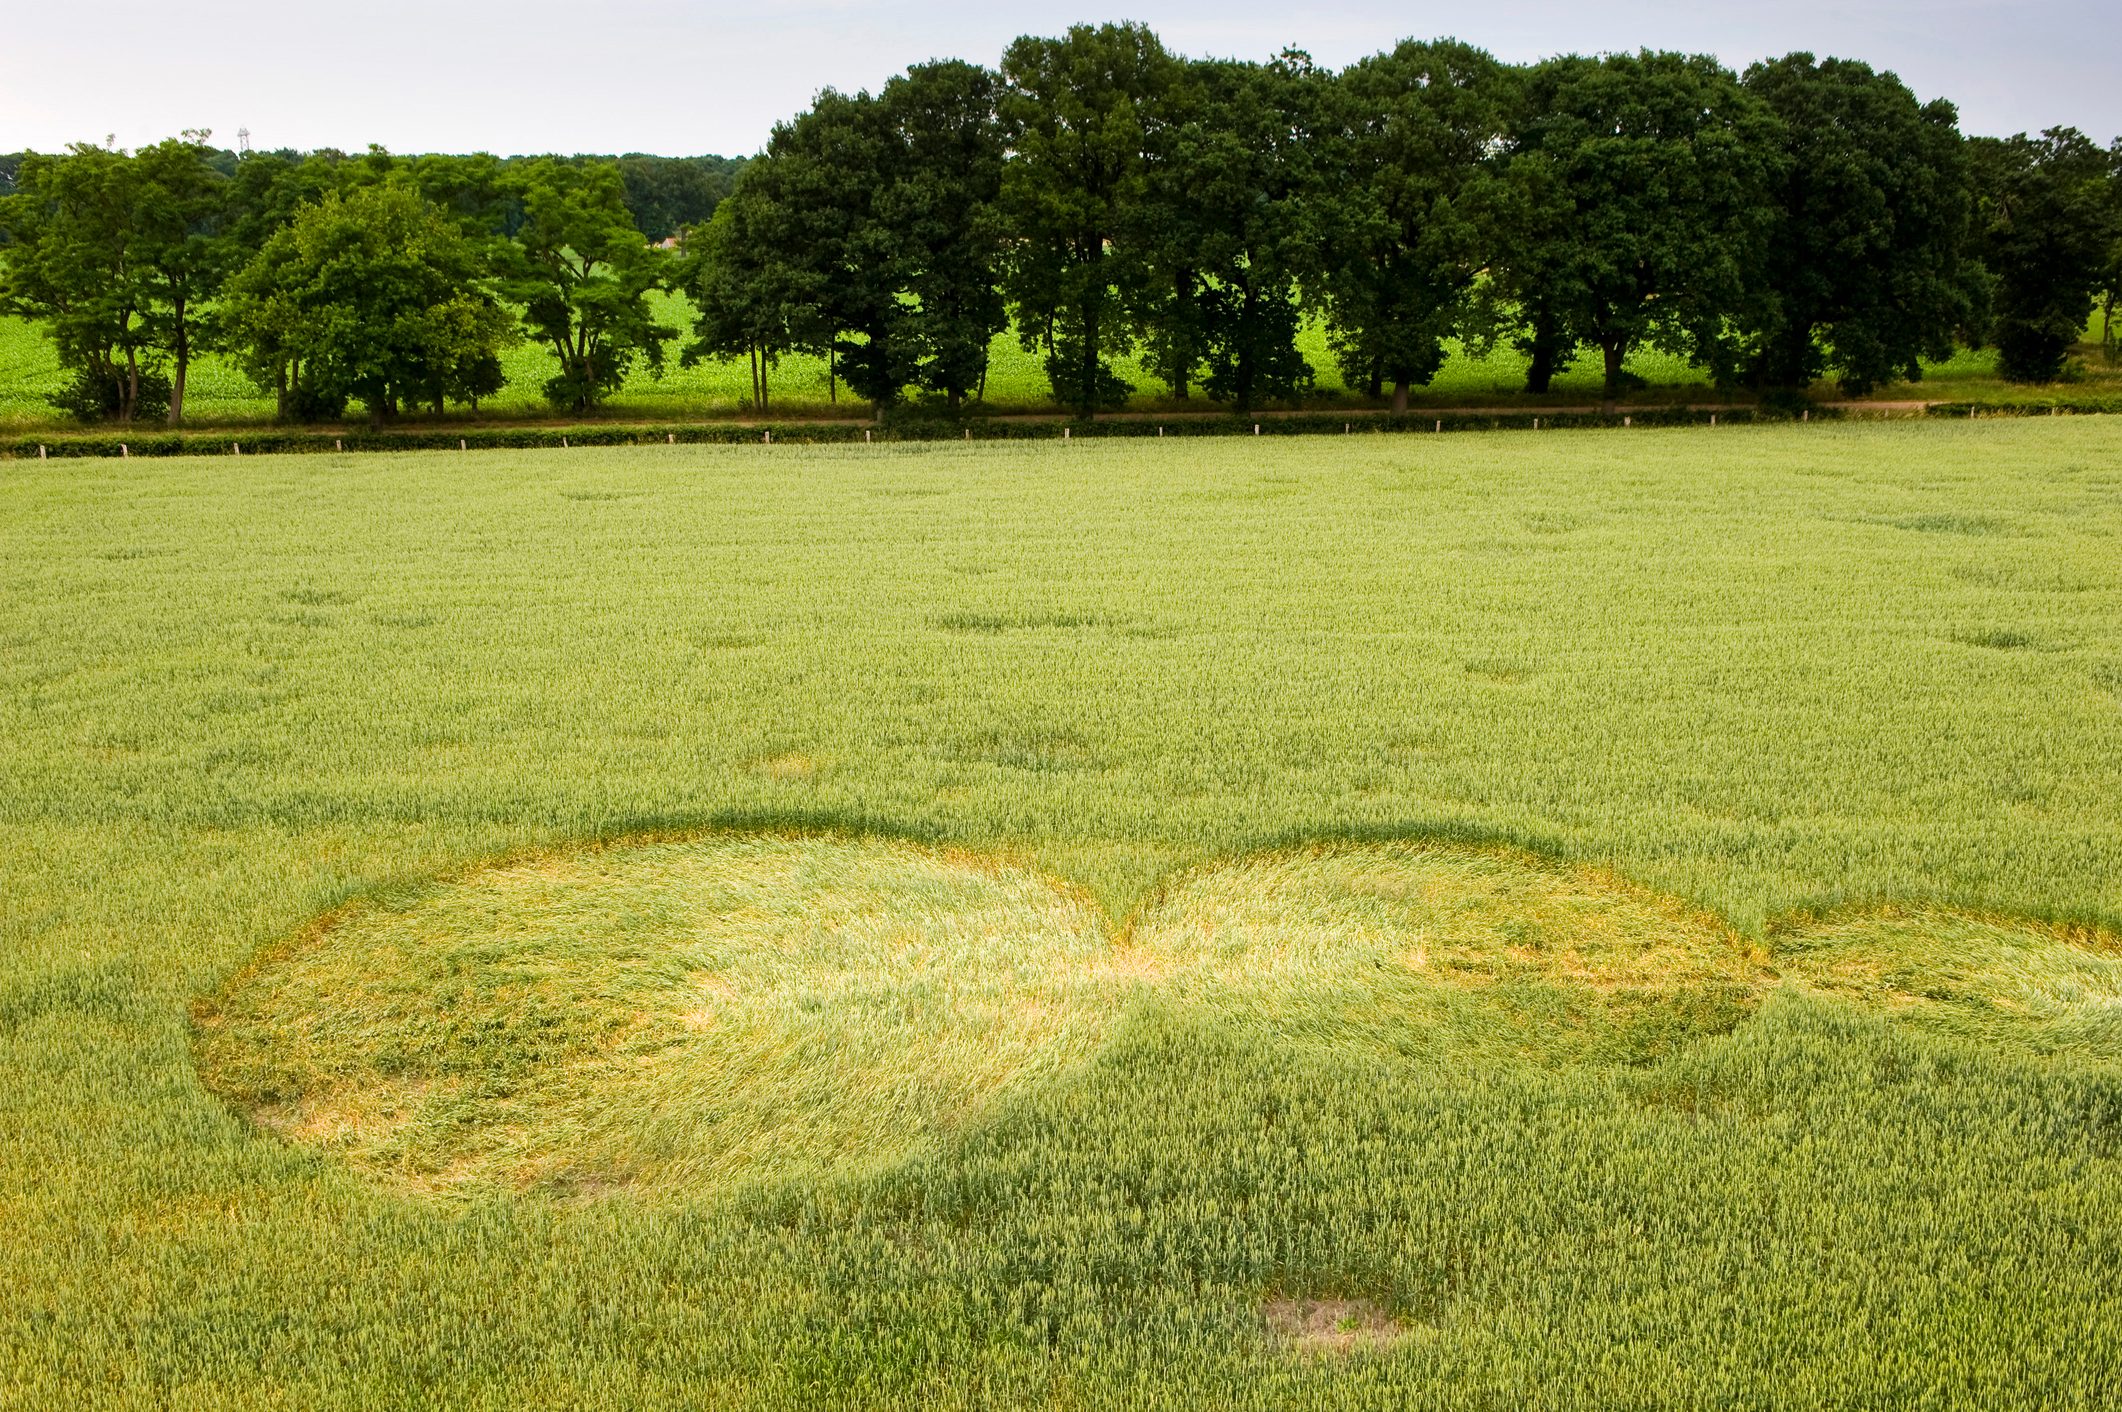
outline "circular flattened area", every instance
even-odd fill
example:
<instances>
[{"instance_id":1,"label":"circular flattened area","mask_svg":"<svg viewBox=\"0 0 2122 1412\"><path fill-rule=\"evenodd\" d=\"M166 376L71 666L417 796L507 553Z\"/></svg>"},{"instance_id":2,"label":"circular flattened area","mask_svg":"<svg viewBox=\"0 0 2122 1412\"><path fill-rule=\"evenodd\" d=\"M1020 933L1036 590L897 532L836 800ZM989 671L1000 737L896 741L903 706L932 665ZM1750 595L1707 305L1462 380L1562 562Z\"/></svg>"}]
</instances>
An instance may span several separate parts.
<instances>
[{"instance_id":1,"label":"circular flattened area","mask_svg":"<svg viewBox=\"0 0 2122 1412\"><path fill-rule=\"evenodd\" d=\"M425 1190L688 1188L886 1164L967 1116L1000 1089L1087 1056L1127 986L1095 908L1029 872L943 852L866 839L721 839L601 847L484 869L398 900L360 905L256 961L199 1009L195 1051L209 1086L268 1126L380 1174Z\"/></svg>"},{"instance_id":2,"label":"circular flattened area","mask_svg":"<svg viewBox=\"0 0 2122 1412\"><path fill-rule=\"evenodd\" d=\"M1512 851L1404 843L1334 846L1243 860L1204 869L1173 886L1137 924L1132 937L1171 986L1236 1015L1249 1015L1284 1035L1469 1061L1647 1062L1694 1038L1729 1031L1750 1013L1774 983L1763 954L1715 918L1592 869L1557 865Z\"/></svg>"},{"instance_id":3,"label":"circular flattened area","mask_svg":"<svg viewBox=\"0 0 2122 1412\"><path fill-rule=\"evenodd\" d=\"M1794 928L1778 939L1778 966L1785 974L1828 994L1886 1006L1897 1019L2040 1053L2072 1051L2108 1058L2122 1056L2122 936L2102 930L1988 916L1932 907L1904 907L1850 913Z\"/></svg>"}]
</instances>

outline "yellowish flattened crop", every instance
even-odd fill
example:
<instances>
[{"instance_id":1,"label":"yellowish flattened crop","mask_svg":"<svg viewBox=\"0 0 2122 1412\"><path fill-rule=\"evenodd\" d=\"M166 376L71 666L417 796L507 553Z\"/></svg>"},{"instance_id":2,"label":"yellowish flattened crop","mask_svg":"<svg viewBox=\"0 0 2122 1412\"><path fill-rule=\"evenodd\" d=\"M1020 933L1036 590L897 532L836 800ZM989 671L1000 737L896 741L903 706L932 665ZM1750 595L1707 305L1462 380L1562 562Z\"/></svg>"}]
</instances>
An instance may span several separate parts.
<instances>
[{"instance_id":1,"label":"yellowish flattened crop","mask_svg":"<svg viewBox=\"0 0 2122 1412\"><path fill-rule=\"evenodd\" d=\"M1780 983L1888 1007L1917 1021L2037 1048L2122 1052L2122 943L2110 936L1933 910L1892 910L1793 925L1760 947L1712 916L1604 873L1503 850L1416 842L1330 845L1215 864L1178 879L1113 943L1095 906L1029 870L879 839L722 837L593 847L484 868L399 900L361 904L261 958L198 1009L197 1058L209 1084L269 1128L420 1191L711 1192L743 1181L851 1173L890 1164L976 1113L996 1092L1080 1065L1134 1000L1148 997L1203 1024L1251 1029L1261 1043L1363 1047L1446 1079L1506 1064L1648 1064L1695 1040L1733 1030Z\"/></svg>"},{"instance_id":2,"label":"yellowish flattened crop","mask_svg":"<svg viewBox=\"0 0 2122 1412\"><path fill-rule=\"evenodd\" d=\"M1836 996L1884 1005L1911 1022L2044 1053L2077 1050L2108 1057L2122 1056L2122 938L2109 932L1932 908L1903 907L1848 914L1793 928L1777 939L1777 966L1787 977Z\"/></svg>"},{"instance_id":3,"label":"yellowish flattened crop","mask_svg":"<svg viewBox=\"0 0 2122 1412\"><path fill-rule=\"evenodd\" d=\"M1184 878L1141 917L1131 937L1180 991L1261 1022L1292 1038L1369 1044L1391 1051L1553 1062L1652 1059L1679 1043L1734 1027L1774 983L1763 954L1712 917L1594 870L1556 865L1516 852L1422 843L1329 846L1222 864Z\"/></svg>"},{"instance_id":4,"label":"yellowish flattened crop","mask_svg":"<svg viewBox=\"0 0 2122 1412\"><path fill-rule=\"evenodd\" d=\"M887 1163L975 1112L998 1089L1088 1055L1130 985L1094 907L1030 872L903 844L841 839L722 839L604 847L498 866L434 886L407 904L360 906L249 968L199 1011L198 1058L210 1085L265 1124L416 1189L709 1190L746 1179L845 1171Z\"/></svg>"}]
</instances>

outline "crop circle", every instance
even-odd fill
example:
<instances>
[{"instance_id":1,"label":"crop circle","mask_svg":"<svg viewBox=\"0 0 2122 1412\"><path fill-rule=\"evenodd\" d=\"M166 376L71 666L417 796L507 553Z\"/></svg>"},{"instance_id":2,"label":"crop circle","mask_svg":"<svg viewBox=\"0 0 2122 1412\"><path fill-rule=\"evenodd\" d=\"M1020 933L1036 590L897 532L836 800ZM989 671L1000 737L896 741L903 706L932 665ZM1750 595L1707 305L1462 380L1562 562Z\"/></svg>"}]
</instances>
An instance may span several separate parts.
<instances>
[{"instance_id":1,"label":"crop circle","mask_svg":"<svg viewBox=\"0 0 2122 1412\"><path fill-rule=\"evenodd\" d=\"M599 847L511 862L348 910L255 962L198 1011L196 1054L209 1086L269 1128L339 1155L361 1169L425 1191L711 1189L751 1179L824 1174L886 1165L964 1120L1002 1089L1083 1058L1096 1045L1124 984L1097 908L1031 872L955 854L868 839L721 838Z\"/></svg>"},{"instance_id":2,"label":"crop circle","mask_svg":"<svg viewBox=\"0 0 2122 1412\"><path fill-rule=\"evenodd\" d=\"M1133 935L1179 992L1201 1004L1292 1038L1446 1060L1454 1070L1487 1063L1648 1062L1689 1041L1733 1029L1775 984L1764 953L1716 918L1595 869L1558 864L1511 850L1407 842L1326 846L1223 863L1180 880L1139 920Z\"/></svg>"}]
</instances>

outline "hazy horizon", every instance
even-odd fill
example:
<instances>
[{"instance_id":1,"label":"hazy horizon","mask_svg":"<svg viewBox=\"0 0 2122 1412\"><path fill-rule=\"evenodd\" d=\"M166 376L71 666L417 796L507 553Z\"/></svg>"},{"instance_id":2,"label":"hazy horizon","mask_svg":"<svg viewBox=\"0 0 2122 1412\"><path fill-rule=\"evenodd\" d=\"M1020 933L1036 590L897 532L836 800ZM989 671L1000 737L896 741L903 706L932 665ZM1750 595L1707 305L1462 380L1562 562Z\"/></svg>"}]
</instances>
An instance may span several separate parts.
<instances>
[{"instance_id":1,"label":"hazy horizon","mask_svg":"<svg viewBox=\"0 0 2122 1412\"><path fill-rule=\"evenodd\" d=\"M2122 87L2107 68L2122 32L2122 7L2079 0L2033 6L1970 0L1876 3L1858 12L1819 0L1794 0L1766 13L1657 0L1617 0L1601 8L1502 0L1475 9L1321 2L1302 15L1251 0L1143 4L1068 12L1019 3L802 0L761 12L651 0L580 23L582 11L539 0L504 6L378 0L355 27L315 14L266 12L209 0L181 14L130 0L99 5L91 43L76 13L45 5L11 22L9 82L0 92L0 152L114 138L128 148L201 127L228 148L245 127L256 149L384 146L395 151L583 152L747 155L762 146L773 124L807 107L819 88L872 89L913 62L949 56L991 64L1018 33L1058 33L1070 23L1139 18L1181 54L1262 58L1294 45L1335 69L1410 37L1456 36L1516 63L1559 53L1665 48L1713 53L1733 68L1798 49L1853 58L1896 72L1922 97L1955 101L1965 132L1999 134L2070 124L2104 144L2122 133ZM147 41L113 49L110 33Z\"/></svg>"}]
</instances>

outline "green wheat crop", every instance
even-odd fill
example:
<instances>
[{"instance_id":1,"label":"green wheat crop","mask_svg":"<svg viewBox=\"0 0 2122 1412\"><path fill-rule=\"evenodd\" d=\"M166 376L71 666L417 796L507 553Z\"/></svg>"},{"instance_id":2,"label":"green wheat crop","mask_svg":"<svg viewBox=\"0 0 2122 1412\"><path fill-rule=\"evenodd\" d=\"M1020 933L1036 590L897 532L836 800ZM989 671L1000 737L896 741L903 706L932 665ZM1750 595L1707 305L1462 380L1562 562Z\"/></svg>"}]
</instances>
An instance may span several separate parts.
<instances>
[{"instance_id":1,"label":"green wheat crop","mask_svg":"<svg viewBox=\"0 0 2122 1412\"><path fill-rule=\"evenodd\" d=\"M600 450L6 463L0 482L0 1407L2104 1408L2122 1370L2122 422L2082 419L1221 440Z\"/></svg>"}]
</instances>

